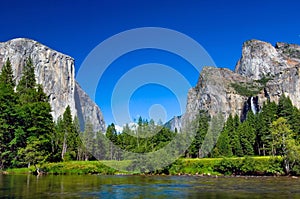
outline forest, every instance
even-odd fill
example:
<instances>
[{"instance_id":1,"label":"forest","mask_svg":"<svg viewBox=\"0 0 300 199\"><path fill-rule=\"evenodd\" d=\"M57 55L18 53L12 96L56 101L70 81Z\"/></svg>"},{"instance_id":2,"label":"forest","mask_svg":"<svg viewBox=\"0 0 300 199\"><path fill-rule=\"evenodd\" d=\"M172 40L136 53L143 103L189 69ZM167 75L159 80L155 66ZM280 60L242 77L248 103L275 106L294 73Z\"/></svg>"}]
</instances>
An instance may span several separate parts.
<instances>
[{"instance_id":1,"label":"forest","mask_svg":"<svg viewBox=\"0 0 300 199\"><path fill-rule=\"evenodd\" d=\"M28 57L20 81L16 84L9 58L2 68L0 78L0 169L23 167L50 162L60 162L86 160L124 160L128 159L121 151L128 151L136 153L144 153L156 151L164 147L174 139L180 132L175 129L175 133L162 125L155 124L153 120L138 119L135 127L126 125L122 132L117 132L114 123L107 126L106 132L93 132L93 127L90 122L86 122L84 129L81 133L78 119L71 114L70 107L66 107L65 112L57 121L53 121L50 104L42 86L36 83L32 60ZM215 158L259 156L281 156L283 160L283 166L286 173L295 170L300 170L300 111L292 103L288 96L282 95L278 103L267 101L258 113L248 112L245 120L241 122L239 116L230 115L225 124L221 126L221 132L219 136L211 136L208 143L213 146L212 150L208 147L203 146L204 140L209 130L215 132L208 127L210 123L216 119L201 111L195 121L197 128L192 130L195 136L191 144L184 152L182 158L200 158L204 157Z\"/></svg>"}]
</instances>

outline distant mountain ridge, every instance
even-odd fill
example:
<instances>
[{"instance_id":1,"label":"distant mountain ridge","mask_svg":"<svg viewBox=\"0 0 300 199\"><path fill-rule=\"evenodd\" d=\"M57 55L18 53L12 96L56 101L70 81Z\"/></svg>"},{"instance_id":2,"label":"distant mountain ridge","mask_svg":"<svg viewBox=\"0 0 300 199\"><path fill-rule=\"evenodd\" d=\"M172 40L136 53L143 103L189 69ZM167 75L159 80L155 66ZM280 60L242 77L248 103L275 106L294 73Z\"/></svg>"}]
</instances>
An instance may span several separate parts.
<instances>
[{"instance_id":1,"label":"distant mountain ridge","mask_svg":"<svg viewBox=\"0 0 300 199\"><path fill-rule=\"evenodd\" d=\"M3 42L0 43L0 70L8 57L12 65L14 74L17 82L20 80L25 61L29 57L31 57L35 68L35 72L37 83L43 85L44 91L47 95L52 109L52 114L55 121L64 113L66 107L69 105L73 116L77 115L79 119L81 130L83 130L85 124L88 120L93 126L95 131L105 131L105 123L100 109L79 86L75 79L74 58L56 51L34 40L23 38L18 38Z\"/></svg>"},{"instance_id":2,"label":"distant mountain ridge","mask_svg":"<svg viewBox=\"0 0 300 199\"><path fill-rule=\"evenodd\" d=\"M278 43L274 46L267 42L256 40L250 40L243 43L242 55L236 66L234 72L228 69L211 67L204 67L200 75L197 85L189 90L187 99L186 111L179 122L177 117L168 122L171 129L178 125L178 122L183 123L183 121L192 121L200 110L205 110L212 116L221 112L226 119L230 114L239 116L243 120L250 109L254 107L258 111L267 100L278 102L280 96L284 94L290 98L294 106L300 109L300 46L295 44Z\"/></svg>"}]
</instances>

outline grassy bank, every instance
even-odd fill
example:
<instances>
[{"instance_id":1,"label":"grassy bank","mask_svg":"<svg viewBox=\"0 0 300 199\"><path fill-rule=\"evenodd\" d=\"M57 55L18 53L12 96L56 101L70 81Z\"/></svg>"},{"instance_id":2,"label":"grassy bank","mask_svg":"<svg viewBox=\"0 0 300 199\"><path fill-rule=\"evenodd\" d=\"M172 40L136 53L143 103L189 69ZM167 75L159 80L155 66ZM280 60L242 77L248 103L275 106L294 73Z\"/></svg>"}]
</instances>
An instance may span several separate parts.
<instances>
[{"instance_id":1,"label":"grassy bank","mask_svg":"<svg viewBox=\"0 0 300 199\"><path fill-rule=\"evenodd\" d=\"M191 159L179 159L171 165L161 170L150 173L152 174L181 175L189 174L192 175L282 175L284 174L282 166L282 159L278 157L244 157L240 158L213 158ZM47 174L66 175L101 174L105 175L124 174L134 174L132 173L121 172L112 168L117 165L124 170L131 166L131 161L74 161L54 163L47 163L40 165L40 169ZM14 174L35 172L35 167L23 168L9 169L4 172L8 173L14 173ZM139 171L135 172L139 174Z\"/></svg>"},{"instance_id":2,"label":"grassy bank","mask_svg":"<svg viewBox=\"0 0 300 199\"><path fill-rule=\"evenodd\" d=\"M171 175L182 174L191 174L193 175L197 174L202 175L200 174L209 175L282 175L284 174L282 166L282 159L278 157L274 158L275 157L268 157L252 157L230 158L214 158L192 159L180 159L171 165L168 170Z\"/></svg>"}]
</instances>

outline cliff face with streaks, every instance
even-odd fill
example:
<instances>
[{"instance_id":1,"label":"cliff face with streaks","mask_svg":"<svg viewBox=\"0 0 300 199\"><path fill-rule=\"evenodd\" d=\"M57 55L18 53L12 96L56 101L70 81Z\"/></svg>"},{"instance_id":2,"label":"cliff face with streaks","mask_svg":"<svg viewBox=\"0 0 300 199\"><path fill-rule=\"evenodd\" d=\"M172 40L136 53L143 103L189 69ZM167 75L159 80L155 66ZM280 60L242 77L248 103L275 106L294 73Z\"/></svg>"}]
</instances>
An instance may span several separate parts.
<instances>
[{"instance_id":1,"label":"cliff face with streaks","mask_svg":"<svg viewBox=\"0 0 300 199\"><path fill-rule=\"evenodd\" d=\"M64 113L66 107L69 105L71 109L73 116L77 115L80 120L82 130L86 121L92 122L95 131L105 131L105 124L100 109L85 93L76 82L75 77L74 59L71 57L58 52L36 41L31 40L29 39L20 38L0 43L0 69L8 58L9 58L12 64L17 83L20 79L25 62L28 57L31 57L35 68L35 74L37 83L42 85L46 94L47 94L52 110L52 114L55 121Z\"/></svg>"},{"instance_id":2,"label":"cliff face with streaks","mask_svg":"<svg viewBox=\"0 0 300 199\"><path fill-rule=\"evenodd\" d=\"M244 43L242 49L242 55L235 68L234 72L230 70L226 69L210 67L204 67L198 81L197 85L189 90L187 101L186 112L182 117L181 122L186 121L192 121L200 110L205 110L212 116L221 113L226 118L231 114L233 115L238 114L243 121L245 119L247 112L251 110L255 112L259 111L264 102L268 100L278 102L279 98L282 94L289 96L294 106L300 109L300 79L299 75L300 65L300 46L295 44L277 43L275 47L266 42L255 40L251 40ZM175 122L172 120L169 123L170 127ZM178 127L178 121L176 123Z\"/></svg>"}]
</instances>

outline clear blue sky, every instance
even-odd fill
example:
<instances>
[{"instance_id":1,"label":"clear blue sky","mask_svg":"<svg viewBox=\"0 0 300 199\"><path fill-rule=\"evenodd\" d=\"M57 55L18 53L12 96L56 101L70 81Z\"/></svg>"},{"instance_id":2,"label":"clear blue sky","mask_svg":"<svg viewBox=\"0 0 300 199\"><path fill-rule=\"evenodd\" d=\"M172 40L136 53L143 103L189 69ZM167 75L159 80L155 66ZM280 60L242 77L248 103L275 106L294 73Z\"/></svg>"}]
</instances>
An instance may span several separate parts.
<instances>
[{"instance_id":1,"label":"clear blue sky","mask_svg":"<svg viewBox=\"0 0 300 199\"><path fill-rule=\"evenodd\" d=\"M188 1L178 0L153 0L149 1L139 0L98 0L87 1L79 0L55 0L21 1L12 0L1 2L0 11L0 41L5 41L18 37L24 37L36 40L54 49L74 57L77 70L85 58L93 48L106 39L120 32L134 28L145 27L160 27L172 29L183 33L194 39L203 46L213 59L217 67L225 67L233 69L241 54L241 47L243 42L253 38L263 40L274 44L278 41L300 44L300 4L298 0L273 1L269 0L265 1L239 1L235 0L213 1L192 0ZM163 63L171 66L186 74L189 81L192 85L196 84L199 75L192 70L184 70L188 65L185 61L169 53L156 50L148 50L129 53L114 62L107 72L105 78L101 80L97 91L96 102L101 108L107 123L114 122L111 112L110 103L110 98L114 85L121 76L134 66L151 62ZM167 120L181 112L178 108L173 108L177 102L173 95L169 90L157 85L145 85L136 91L132 96L129 107L132 119L140 115L147 118L147 112L152 104L161 104L167 111ZM105 85L102 89L100 84Z\"/></svg>"}]
</instances>

